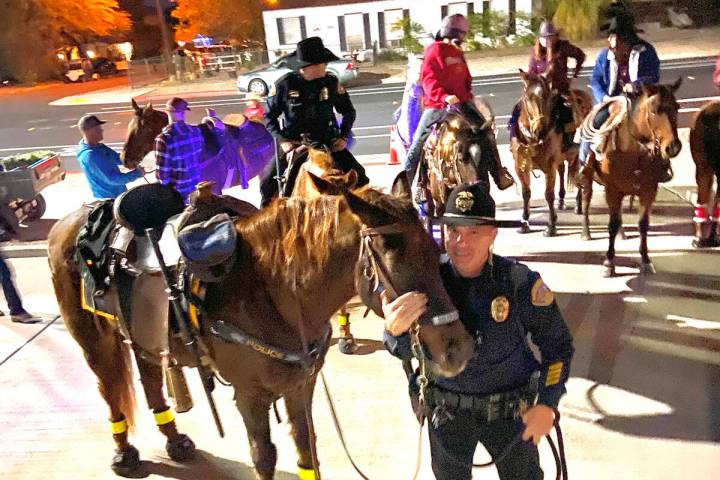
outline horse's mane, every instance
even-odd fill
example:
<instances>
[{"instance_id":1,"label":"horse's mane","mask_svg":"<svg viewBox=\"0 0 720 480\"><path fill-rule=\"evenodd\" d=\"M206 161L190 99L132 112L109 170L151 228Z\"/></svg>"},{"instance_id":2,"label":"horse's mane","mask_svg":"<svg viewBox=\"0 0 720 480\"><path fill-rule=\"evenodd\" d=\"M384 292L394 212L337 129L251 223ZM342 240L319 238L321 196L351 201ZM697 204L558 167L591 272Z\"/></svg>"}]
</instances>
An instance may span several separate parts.
<instances>
[{"instance_id":1,"label":"horse's mane","mask_svg":"<svg viewBox=\"0 0 720 480\"><path fill-rule=\"evenodd\" d=\"M357 228L349 232L340 228L342 217L349 209L344 197L323 195L312 199L296 197L277 199L265 209L248 218L238 220L236 227L238 234L249 243L260 266L277 278L283 278L301 284L324 268L329 257L330 247L347 234L357 235ZM409 202L395 198L366 187L353 192L368 202L401 221L419 221Z\"/></svg>"},{"instance_id":2,"label":"horse's mane","mask_svg":"<svg viewBox=\"0 0 720 480\"><path fill-rule=\"evenodd\" d=\"M300 283L321 269L327 261L330 245L334 243L338 235L341 217L347 207L341 196L321 196L310 200L297 197L279 199L270 204L267 208L249 218L239 220L236 224L236 230L243 239L249 243L260 266L275 276Z\"/></svg>"}]
</instances>

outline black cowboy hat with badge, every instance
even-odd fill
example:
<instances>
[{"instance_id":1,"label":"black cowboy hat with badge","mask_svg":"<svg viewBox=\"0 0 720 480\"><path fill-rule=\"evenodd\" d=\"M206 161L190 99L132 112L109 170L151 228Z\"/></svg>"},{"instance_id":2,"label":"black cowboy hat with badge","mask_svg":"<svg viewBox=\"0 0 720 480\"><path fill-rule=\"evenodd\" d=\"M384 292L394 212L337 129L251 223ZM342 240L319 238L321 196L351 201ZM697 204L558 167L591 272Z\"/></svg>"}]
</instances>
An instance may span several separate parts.
<instances>
[{"instance_id":1,"label":"black cowboy hat with badge","mask_svg":"<svg viewBox=\"0 0 720 480\"><path fill-rule=\"evenodd\" d=\"M461 184L452 191L446 204L445 212L441 220L443 224L458 226L491 225L503 228L519 227L522 222L513 220L498 220L495 215L496 211L495 203L489 191L489 184L482 182Z\"/></svg>"},{"instance_id":2,"label":"black cowboy hat with badge","mask_svg":"<svg viewBox=\"0 0 720 480\"><path fill-rule=\"evenodd\" d=\"M334 53L325 47L320 37L310 37L301 41L297 45L296 50L286 57L286 66L293 70L298 70L307 66L332 62L340 59Z\"/></svg>"}]
</instances>

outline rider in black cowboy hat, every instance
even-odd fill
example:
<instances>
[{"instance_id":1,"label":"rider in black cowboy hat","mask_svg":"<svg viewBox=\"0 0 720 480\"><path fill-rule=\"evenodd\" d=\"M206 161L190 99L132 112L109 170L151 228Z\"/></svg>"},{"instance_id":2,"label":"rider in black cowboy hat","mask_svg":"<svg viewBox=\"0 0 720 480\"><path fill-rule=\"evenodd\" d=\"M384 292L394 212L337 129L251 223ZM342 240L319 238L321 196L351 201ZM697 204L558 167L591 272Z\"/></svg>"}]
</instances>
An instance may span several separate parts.
<instances>
[{"instance_id":1,"label":"rider in black cowboy hat","mask_svg":"<svg viewBox=\"0 0 720 480\"><path fill-rule=\"evenodd\" d=\"M277 81L267 100L268 107L265 117L266 126L279 143L280 167L282 173L287 167L286 154L301 144L305 134L310 142L326 146L331 150L335 165L345 172L354 169L358 175L358 187L369 183L364 169L346 148L346 141L357 115L348 94L336 77L326 73L326 64L339 58L324 46L320 37L311 37L299 42L296 50L287 57L286 65L294 71ZM261 182L262 206L267 205L278 192L276 164L272 163ZM288 172L285 193L291 192L301 161L294 161L292 171ZM339 127L335 115L335 110L343 116ZM281 116L285 117L282 125L280 121Z\"/></svg>"},{"instance_id":2,"label":"rider in black cowboy hat","mask_svg":"<svg viewBox=\"0 0 720 480\"><path fill-rule=\"evenodd\" d=\"M574 350L571 335L550 290L538 273L519 263L492 253L492 246L500 228L518 226L520 222L498 220L495 216L495 205L486 183L461 184L451 192L442 221L445 225L445 246L450 260L439 265L444 285L459 312L460 320L477 341L475 354L463 371L456 376L432 378L426 392L426 405L430 412L429 431L433 472L437 480L470 480L472 476L472 458L478 443L482 443L494 459L520 434L524 440L511 449L505 459L497 463L500 480L519 479L537 480L542 478L536 444L553 426L554 410L564 392ZM407 360L413 356L408 331L410 327L422 314L428 299L417 292L410 292L392 300L383 292L383 311L385 319L384 342L391 354ZM540 361L535 360L525 333L530 333L541 354ZM413 380L410 392L419 393Z\"/></svg>"}]
</instances>

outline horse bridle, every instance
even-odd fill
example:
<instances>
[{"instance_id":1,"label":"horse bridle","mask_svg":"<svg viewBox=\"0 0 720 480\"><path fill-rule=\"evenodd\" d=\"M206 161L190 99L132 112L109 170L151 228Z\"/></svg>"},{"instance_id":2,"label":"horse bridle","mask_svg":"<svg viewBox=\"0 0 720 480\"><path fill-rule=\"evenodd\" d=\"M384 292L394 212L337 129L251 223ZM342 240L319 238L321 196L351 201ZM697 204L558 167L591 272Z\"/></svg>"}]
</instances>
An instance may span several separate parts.
<instances>
[{"instance_id":1,"label":"horse bridle","mask_svg":"<svg viewBox=\"0 0 720 480\"><path fill-rule=\"evenodd\" d=\"M381 286L385 289L393 300L399 297L399 293L393 284L388 272L387 268L380 258L380 254L374 245L373 238L379 236L404 233L415 227L411 225L395 223L378 227L364 227L360 229L361 242L359 259L363 266L363 276L368 280L374 282L372 292L378 292ZM424 324L428 323L434 326L440 326L449 324L460 319L457 311L449 313L435 316L430 319L419 323Z\"/></svg>"}]
</instances>

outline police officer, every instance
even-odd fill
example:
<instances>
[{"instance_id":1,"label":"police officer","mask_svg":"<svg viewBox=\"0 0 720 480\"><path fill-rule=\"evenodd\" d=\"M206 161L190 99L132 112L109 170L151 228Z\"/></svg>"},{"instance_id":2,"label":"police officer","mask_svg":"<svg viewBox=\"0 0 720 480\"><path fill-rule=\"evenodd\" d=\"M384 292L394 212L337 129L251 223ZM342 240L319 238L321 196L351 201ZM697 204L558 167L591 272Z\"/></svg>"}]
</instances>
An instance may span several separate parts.
<instances>
[{"instance_id":1,"label":"police officer","mask_svg":"<svg viewBox=\"0 0 720 480\"><path fill-rule=\"evenodd\" d=\"M441 264L441 272L445 286L460 314L461 321L477 339L475 354L463 371L454 378L432 378L426 394L433 473L438 480L471 480L473 455L478 442L496 459L519 433L523 438L496 466L501 479L543 479L536 445L553 427L555 408L563 394L574 350L571 336L551 292L538 273L519 263L491 253L499 227L512 227L514 223L495 220L495 205L486 184L464 184L453 189L442 220L445 225L445 245L450 260ZM427 299L417 293L410 292L392 301L383 293L383 310L385 317L384 341L391 354L404 359L412 358L408 329L423 313ZM526 333L530 333L541 354L541 360L536 360L528 344Z\"/></svg>"},{"instance_id":2,"label":"police officer","mask_svg":"<svg viewBox=\"0 0 720 480\"><path fill-rule=\"evenodd\" d=\"M346 148L347 140L356 117L356 113L348 94L335 76L326 73L326 64L339 58L324 46L320 37L310 37L298 43L296 51L287 56L286 65L293 71L276 82L274 94L267 98L268 110L265 114L265 122L268 129L279 143L280 167L283 173L287 167L285 155L298 146L303 139L303 134L307 135L310 142L322 144L330 148L335 165L346 173L352 168L358 173L358 187L369 183L364 169ZM277 168L274 163L269 166L261 183L262 206L267 205L278 192L278 186L276 180ZM288 172L286 192L291 192L301 162L293 162L292 172ZM338 127L335 111L342 115L342 123ZM284 116L284 125L280 123L280 116Z\"/></svg>"}]
</instances>

